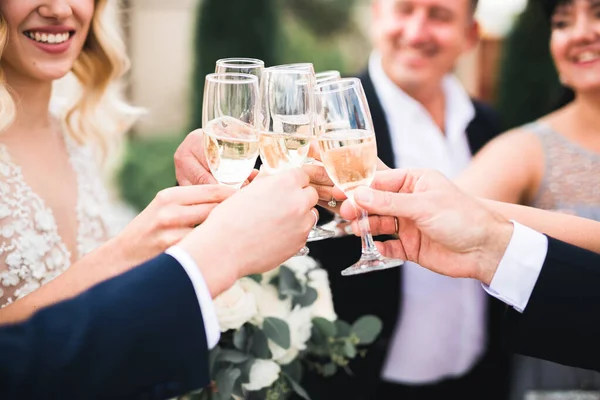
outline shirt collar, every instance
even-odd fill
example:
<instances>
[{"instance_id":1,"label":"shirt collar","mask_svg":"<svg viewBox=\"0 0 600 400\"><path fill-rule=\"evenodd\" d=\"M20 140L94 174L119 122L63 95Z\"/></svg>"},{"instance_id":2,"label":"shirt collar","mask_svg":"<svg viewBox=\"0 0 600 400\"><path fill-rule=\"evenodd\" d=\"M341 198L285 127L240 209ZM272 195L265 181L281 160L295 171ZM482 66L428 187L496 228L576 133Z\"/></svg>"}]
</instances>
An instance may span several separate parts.
<instances>
[{"instance_id":1,"label":"shirt collar","mask_svg":"<svg viewBox=\"0 0 600 400\"><path fill-rule=\"evenodd\" d=\"M368 67L369 74L385 113L388 117L393 116L406 117L420 113L422 117L431 119L430 115L422 105L397 86L387 75L383 69L381 55L377 52L373 52L370 57ZM468 125L475 115L475 109L470 97L458 79L452 74L448 74L443 78L442 86L446 100L446 134L448 139L452 140L464 134Z\"/></svg>"}]
</instances>

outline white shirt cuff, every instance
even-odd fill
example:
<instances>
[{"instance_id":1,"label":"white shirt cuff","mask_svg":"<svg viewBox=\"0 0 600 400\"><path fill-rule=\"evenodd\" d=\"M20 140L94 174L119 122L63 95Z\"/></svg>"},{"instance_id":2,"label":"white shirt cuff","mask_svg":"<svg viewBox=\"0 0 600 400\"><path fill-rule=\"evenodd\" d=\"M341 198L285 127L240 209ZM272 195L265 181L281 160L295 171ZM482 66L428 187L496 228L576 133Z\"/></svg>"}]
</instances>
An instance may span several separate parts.
<instances>
[{"instance_id":1,"label":"white shirt cuff","mask_svg":"<svg viewBox=\"0 0 600 400\"><path fill-rule=\"evenodd\" d=\"M172 246L164 252L177 260L183 268L189 277L191 281L198 299L204 324L206 335L208 348L211 349L217 345L220 339L220 331L213 300L205 281L196 263L190 255L184 250L176 246Z\"/></svg>"},{"instance_id":2,"label":"white shirt cuff","mask_svg":"<svg viewBox=\"0 0 600 400\"><path fill-rule=\"evenodd\" d=\"M483 285L484 289L491 295L513 307L517 311L522 313L526 307L535 286L545 260L548 248L548 240L546 236L515 221L511 221L515 227L510 242L489 286Z\"/></svg>"}]
</instances>

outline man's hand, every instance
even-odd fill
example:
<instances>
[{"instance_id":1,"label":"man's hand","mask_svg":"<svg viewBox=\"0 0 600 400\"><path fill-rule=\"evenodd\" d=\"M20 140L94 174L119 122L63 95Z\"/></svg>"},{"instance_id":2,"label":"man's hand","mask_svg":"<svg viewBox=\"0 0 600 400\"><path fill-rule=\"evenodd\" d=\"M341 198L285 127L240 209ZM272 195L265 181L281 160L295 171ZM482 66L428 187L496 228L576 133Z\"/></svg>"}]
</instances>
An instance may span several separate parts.
<instances>
[{"instance_id":1,"label":"man's hand","mask_svg":"<svg viewBox=\"0 0 600 400\"><path fill-rule=\"evenodd\" d=\"M308 156L313 158L315 162L303 166L305 172L309 175L311 183L319 195L319 205L335 213L339 213L341 205L347 198L341 190L335 187L333 182L330 178L323 164L322 164L317 141L312 140ZM381 171L390 170L382 161L378 159L377 171ZM334 198L338 204L334 207L331 207L327 204Z\"/></svg>"},{"instance_id":2,"label":"man's hand","mask_svg":"<svg viewBox=\"0 0 600 400\"><path fill-rule=\"evenodd\" d=\"M485 208L481 203L462 192L439 172L431 170L390 170L379 172L371 188L360 188L355 191L355 202L369 212L373 235L398 233L399 239L376 244L385 256L413 261L435 272L448 276L474 278L489 284L512 236L513 226L509 221ZM347 219L355 219L357 215L353 206L347 202L342 205L341 216ZM397 217L399 231L395 233Z\"/></svg>"},{"instance_id":3,"label":"man's hand","mask_svg":"<svg viewBox=\"0 0 600 400\"><path fill-rule=\"evenodd\" d=\"M177 181L180 186L210 184L216 184L218 183L211 173L205 156L204 147L204 138L202 130L198 129L188 134L184 141L179 146L174 156L174 161L176 172L176 177Z\"/></svg>"},{"instance_id":4,"label":"man's hand","mask_svg":"<svg viewBox=\"0 0 600 400\"><path fill-rule=\"evenodd\" d=\"M202 225L197 228L179 244L196 260L213 296L226 289L242 276L265 272L279 265L296 254L304 244L312 227L316 222L318 215L313 208L318 200L317 192L309 185L309 177L300 169L295 169L268 176L257 176L252 183L243 188L215 208Z\"/></svg>"}]
</instances>

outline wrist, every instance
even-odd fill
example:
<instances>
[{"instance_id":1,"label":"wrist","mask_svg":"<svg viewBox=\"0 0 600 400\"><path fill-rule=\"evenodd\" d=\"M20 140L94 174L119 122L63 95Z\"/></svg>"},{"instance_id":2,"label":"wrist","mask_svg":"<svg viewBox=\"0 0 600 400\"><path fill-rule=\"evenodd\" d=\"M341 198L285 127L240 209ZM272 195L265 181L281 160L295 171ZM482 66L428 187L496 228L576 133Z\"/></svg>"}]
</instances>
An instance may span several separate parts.
<instances>
[{"instance_id":1,"label":"wrist","mask_svg":"<svg viewBox=\"0 0 600 400\"><path fill-rule=\"evenodd\" d=\"M177 246L183 249L191 256L201 273L212 298L214 298L232 286L239 277L238 272L240 269L237 265L238 260L232 260L227 251L216 246L213 240L210 241L202 240L202 236L209 237L208 235L202 235L200 226L178 243Z\"/></svg>"},{"instance_id":2,"label":"wrist","mask_svg":"<svg viewBox=\"0 0 600 400\"><path fill-rule=\"evenodd\" d=\"M501 217L497 217L492 227L486 230L486 239L480 249L480 253L478 269L478 273L476 279L489 286L505 253L512 236L514 229L512 222L506 220Z\"/></svg>"}]
</instances>

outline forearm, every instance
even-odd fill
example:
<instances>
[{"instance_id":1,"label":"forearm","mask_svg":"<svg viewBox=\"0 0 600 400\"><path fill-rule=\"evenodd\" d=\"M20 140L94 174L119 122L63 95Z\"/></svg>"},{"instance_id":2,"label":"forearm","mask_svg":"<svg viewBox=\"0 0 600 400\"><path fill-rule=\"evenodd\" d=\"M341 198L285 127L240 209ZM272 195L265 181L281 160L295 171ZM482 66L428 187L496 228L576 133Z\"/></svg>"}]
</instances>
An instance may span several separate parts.
<instances>
[{"instance_id":1,"label":"forearm","mask_svg":"<svg viewBox=\"0 0 600 400\"><path fill-rule=\"evenodd\" d=\"M506 203L484 199L479 199L483 204L502 215L506 218L517 221L526 226L557 239L600 254L600 222L571 215L519 205Z\"/></svg>"},{"instance_id":2,"label":"forearm","mask_svg":"<svg viewBox=\"0 0 600 400\"><path fill-rule=\"evenodd\" d=\"M60 276L21 299L0 310L0 324L22 321L28 318L40 309L45 307L73 297L99 283L122 273L131 268L134 264L127 261L127 256L118 244L117 240L113 239L82 258L70 267Z\"/></svg>"}]
</instances>

